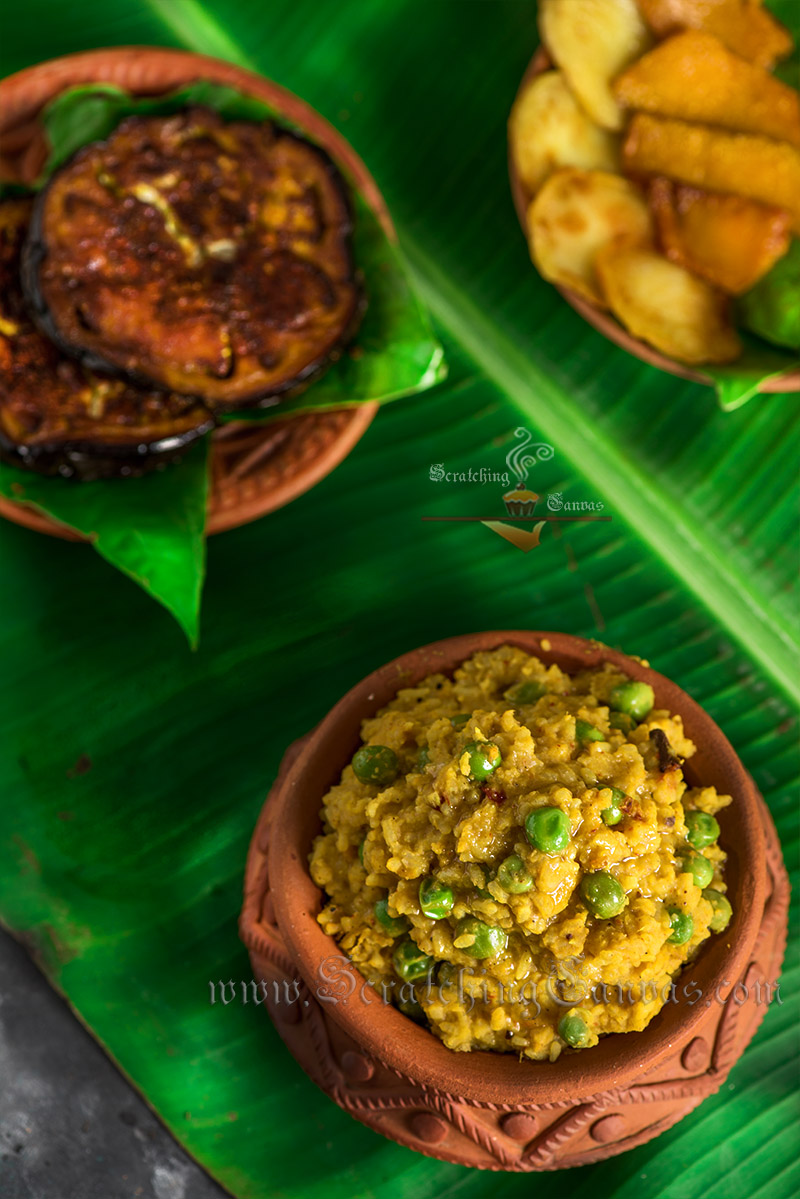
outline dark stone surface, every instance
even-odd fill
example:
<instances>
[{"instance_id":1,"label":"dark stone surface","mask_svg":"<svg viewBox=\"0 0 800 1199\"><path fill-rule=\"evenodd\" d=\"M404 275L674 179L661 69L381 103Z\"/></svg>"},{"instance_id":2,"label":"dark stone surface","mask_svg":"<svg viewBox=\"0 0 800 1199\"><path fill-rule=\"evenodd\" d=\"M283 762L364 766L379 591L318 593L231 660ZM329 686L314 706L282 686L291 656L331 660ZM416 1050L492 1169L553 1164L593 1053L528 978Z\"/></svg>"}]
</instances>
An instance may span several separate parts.
<instances>
[{"instance_id":1,"label":"dark stone surface","mask_svg":"<svg viewBox=\"0 0 800 1199\"><path fill-rule=\"evenodd\" d=\"M224 1199L226 1194L184 1153L43 978L21 947L0 929L0 1199Z\"/></svg>"}]
</instances>

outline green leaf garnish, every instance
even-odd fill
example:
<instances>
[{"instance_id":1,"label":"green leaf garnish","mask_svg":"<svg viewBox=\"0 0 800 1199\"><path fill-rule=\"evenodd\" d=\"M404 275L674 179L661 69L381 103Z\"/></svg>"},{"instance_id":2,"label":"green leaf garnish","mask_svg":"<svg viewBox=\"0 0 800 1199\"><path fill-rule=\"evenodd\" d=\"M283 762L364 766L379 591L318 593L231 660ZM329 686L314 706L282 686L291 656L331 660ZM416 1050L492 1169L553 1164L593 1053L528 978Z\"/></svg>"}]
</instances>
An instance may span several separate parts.
<instances>
[{"instance_id":1,"label":"green leaf garnish","mask_svg":"<svg viewBox=\"0 0 800 1199\"><path fill-rule=\"evenodd\" d=\"M87 537L100 555L140 585L175 617L193 648L198 644L200 600L205 570L205 528L208 487L208 438L189 449L180 463L136 478L83 482L45 476L0 463L0 494L11 500L26 503Z\"/></svg>"}]
</instances>

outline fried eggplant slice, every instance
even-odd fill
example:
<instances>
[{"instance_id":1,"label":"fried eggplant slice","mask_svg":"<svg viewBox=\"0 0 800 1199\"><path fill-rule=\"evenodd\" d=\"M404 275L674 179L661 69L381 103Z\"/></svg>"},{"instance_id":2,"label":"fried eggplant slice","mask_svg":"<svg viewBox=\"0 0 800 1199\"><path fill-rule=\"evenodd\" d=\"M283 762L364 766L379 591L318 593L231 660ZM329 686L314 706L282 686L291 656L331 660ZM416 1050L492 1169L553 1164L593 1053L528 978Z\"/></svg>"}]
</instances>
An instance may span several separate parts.
<instances>
[{"instance_id":1,"label":"fried eggplant slice","mask_svg":"<svg viewBox=\"0 0 800 1199\"><path fill-rule=\"evenodd\" d=\"M631 175L662 176L707 190L735 194L789 211L794 232L800 233L800 151L788 144L750 134L736 133L638 112L632 120L623 148L623 170Z\"/></svg>"},{"instance_id":2,"label":"fried eggplant slice","mask_svg":"<svg viewBox=\"0 0 800 1199\"><path fill-rule=\"evenodd\" d=\"M574 291L597 305L606 306L595 272L595 260L598 250L608 245L649 245L653 239L653 223L644 197L636 187L623 177L611 173L564 168L552 174L528 209L528 225L531 255L540 273L550 281Z\"/></svg>"},{"instance_id":3,"label":"fried eggplant slice","mask_svg":"<svg viewBox=\"0 0 800 1199\"><path fill-rule=\"evenodd\" d=\"M706 192L661 178L653 181L648 192L662 248L668 258L729 294L740 295L754 286L788 250L791 240L791 219L786 211L737 196Z\"/></svg>"},{"instance_id":4,"label":"fried eggplant slice","mask_svg":"<svg viewBox=\"0 0 800 1199\"><path fill-rule=\"evenodd\" d=\"M20 282L20 253L29 224L32 200L11 199L0 202L0 455L8 463L43 473L85 479L140 474L174 458L214 425L209 410L196 399L139 388L123 380L97 374L64 354L36 328L26 310Z\"/></svg>"},{"instance_id":5,"label":"fried eggplant slice","mask_svg":"<svg viewBox=\"0 0 800 1199\"><path fill-rule=\"evenodd\" d=\"M508 133L512 156L521 180L529 194L533 195L551 174L560 167L571 166L587 169L618 170L620 138L592 121L573 94L560 71L546 71L530 80L515 101L509 120Z\"/></svg>"},{"instance_id":6,"label":"fried eggplant slice","mask_svg":"<svg viewBox=\"0 0 800 1199\"><path fill-rule=\"evenodd\" d=\"M632 65L616 79L613 90L616 97L624 106L662 116L720 126L736 131L763 135L800 147L800 93L775 78L762 68L747 62L729 50L715 36L697 31L687 31L663 42Z\"/></svg>"},{"instance_id":7,"label":"fried eggplant slice","mask_svg":"<svg viewBox=\"0 0 800 1199\"><path fill-rule=\"evenodd\" d=\"M773 67L777 61L789 55L793 47L791 35L761 4L760 0L638 0L638 4L644 18L657 37L663 38L687 29L701 30L715 36L729 49L741 57L766 69Z\"/></svg>"},{"instance_id":8,"label":"fried eggplant slice","mask_svg":"<svg viewBox=\"0 0 800 1199\"><path fill-rule=\"evenodd\" d=\"M637 8L636 0L541 0L539 7L539 28L544 45L584 109L595 122L606 129L617 131L623 127L624 114L611 89L611 82L628 64L640 56L652 43L651 35Z\"/></svg>"},{"instance_id":9,"label":"fried eggplant slice","mask_svg":"<svg viewBox=\"0 0 800 1199\"><path fill-rule=\"evenodd\" d=\"M646 341L664 354L688 364L723 363L734 361L741 354L741 344L729 318L727 299L707 284L653 250L645 248L608 246L597 254L595 267L606 301L612 312L633 335Z\"/></svg>"},{"instance_id":10,"label":"fried eggplant slice","mask_svg":"<svg viewBox=\"0 0 800 1199\"><path fill-rule=\"evenodd\" d=\"M106 142L89 145L55 175L38 202L25 259L23 281L39 325L70 354L152 385L202 398L216 413L254 404L266 405L312 381L338 356L355 331L363 306L351 248L352 221L347 191L338 169L320 149L269 122L223 122L216 113L195 107L170 117L128 117Z\"/></svg>"}]
</instances>

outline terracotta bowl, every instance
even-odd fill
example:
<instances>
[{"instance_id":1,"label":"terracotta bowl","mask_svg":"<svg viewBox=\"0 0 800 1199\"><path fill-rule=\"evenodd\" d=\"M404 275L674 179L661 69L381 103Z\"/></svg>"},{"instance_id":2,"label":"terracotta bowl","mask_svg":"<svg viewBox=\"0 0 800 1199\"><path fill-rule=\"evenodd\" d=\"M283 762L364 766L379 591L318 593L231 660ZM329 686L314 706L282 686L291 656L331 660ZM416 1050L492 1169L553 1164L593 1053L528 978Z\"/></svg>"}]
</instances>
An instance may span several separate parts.
<instances>
[{"instance_id":1,"label":"terracotta bowl","mask_svg":"<svg viewBox=\"0 0 800 1199\"><path fill-rule=\"evenodd\" d=\"M685 379L709 385L714 382L708 375L668 357L631 334L608 312L599 308L567 287L556 288L567 302L594 328L614 343L648 364ZM528 236L527 213L532 196L519 177L512 155L509 149L509 171L512 196L517 215L527 240ZM786 393L800 391L800 368L793 369L778 377L765 380L758 390L765 393ZM518 95L531 79L551 68L552 63L546 51L540 47L533 56L520 84Z\"/></svg>"},{"instance_id":2,"label":"terracotta bowl","mask_svg":"<svg viewBox=\"0 0 800 1199\"><path fill-rule=\"evenodd\" d=\"M785 946L788 884L772 819L733 749L715 723L675 684L629 657L594 642L556 633L495 632L452 638L406 654L361 681L332 710L314 732L290 748L256 827L248 858L241 935L249 949L255 980L265 980L265 1003L283 1039L307 1073L334 1101L368 1126L409 1147L445 1160L490 1169L533 1171L588 1163L638 1145L668 1128L719 1087L753 1035L767 1007L756 1001L756 984L777 980ZM379 998L316 922L322 897L306 866L312 841L320 830L321 799L359 745L361 721L386 704L399 690L436 671L451 673L468 655L507 643L517 645L570 672L609 661L654 687L657 704L680 714L698 750L692 761L692 780L716 785L736 800L720 817L734 917L726 933L711 939L682 977L697 983L703 1000L666 1005L644 1032L609 1036L589 1051L563 1055L556 1063L521 1062L512 1056L485 1052L457 1053ZM716 987L725 997L737 983L739 1001L717 1002Z\"/></svg>"},{"instance_id":3,"label":"terracotta bowl","mask_svg":"<svg viewBox=\"0 0 800 1199\"><path fill-rule=\"evenodd\" d=\"M71 86L93 82L112 82L138 95L157 95L201 79L227 84L265 101L325 149L362 194L391 238L397 237L383 199L364 163L339 133L304 101L270 81L227 62L187 52L153 47L123 47L80 53L44 62L0 81L0 180L30 184L37 176L48 152L39 116L43 107L58 93ZM378 408L374 403L352 408L295 416L261 426L241 421L216 431L213 436L213 482L209 503L207 532L219 532L253 520L288 503L320 481L343 460L368 427ZM24 526L72 541L84 538L27 506L0 497L0 515Z\"/></svg>"}]
</instances>

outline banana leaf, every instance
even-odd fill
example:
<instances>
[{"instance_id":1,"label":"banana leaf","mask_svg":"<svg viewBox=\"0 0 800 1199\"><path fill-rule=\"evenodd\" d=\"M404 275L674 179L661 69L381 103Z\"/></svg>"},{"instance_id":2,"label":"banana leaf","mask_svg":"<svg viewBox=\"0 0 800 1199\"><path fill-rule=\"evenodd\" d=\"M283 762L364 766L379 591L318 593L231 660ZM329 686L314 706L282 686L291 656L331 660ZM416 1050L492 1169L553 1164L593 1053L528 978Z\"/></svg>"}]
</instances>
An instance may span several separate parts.
<instances>
[{"instance_id":1,"label":"banana leaf","mask_svg":"<svg viewBox=\"0 0 800 1199\"><path fill-rule=\"evenodd\" d=\"M0 691L0 919L32 948L52 981L188 1150L239 1199L277 1199L279 1195L430 1199L572 1193L579 1199L791 1199L800 1184L796 1155L797 905L781 995L724 1088L669 1132L642 1148L563 1176L483 1175L417 1155L380 1138L344 1115L306 1080L260 1008L209 1004L209 982L250 976L236 928L247 840L286 745L312 727L350 684L399 652L441 636L483 628L548 627L593 636L646 657L696 697L733 741L772 809L797 895L798 649L795 529L797 400L777 395L723 414L711 389L673 379L629 357L588 328L531 269L507 191L504 120L536 40L535 7L526 0L476 3L357 0L119 0L114 5L31 0L0 46L0 72L89 45L158 43L218 54L254 67L303 95L341 128L372 168L392 209L419 293L431 310L451 368L446 384L384 410L342 468L289 508L210 542L203 643L190 657L171 635L169 619L83 548L52 542L11 526L0 526L0 652L4 684ZM520 426L555 452L531 467L529 484L546 500L601 503L610 523L547 524L537 547L525 554L472 517L504 517L502 477ZM788 0L776 8L797 33L797 8Z\"/></svg>"},{"instance_id":2,"label":"banana leaf","mask_svg":"<svg viewBox=\"0 0 800 1199\"><path fill-rule=\"evenodd\" d=\"M739 300L739 313L744 324L754 332L769 340L770 344L791 347L800 352L800 240L795 238L788 252L759 283Z\"/></svg>"},{"instance_id":3,"label":"banana leaf","mask_svg":"<svg viewBox=\"0 0 800 1199\"><path fill-rule=\"evenodd\" d=\"M100 554L163 604L182 626L193 649L197 646L205 562L205 509L208 492L210 457L205 446L176 465L142 479L105 481L89 484L41 476L0 463L0 493L12 500L24 500L62 524L87 535ZM427 389L447 376L442 350L432 334L429 319L415 295L397 249L362 196L354 189L356 263L365 274L369 305L357 337L358 355L345 354L313 387L270 410L232 414L229 420L244 418L265 423L294 413L355 406L366 401L388 402ZM232 88L200 80L164 97L135 98L120 88L103 84L70 88L50 102L42 116L51 150L36 187L43 186L55 170L85 144L108 136L122 119L130 115L168 114L195 104L213 108L225 118L263 120L276 115L269 106Z\"/></svg>"},{"instance_id":4,"label":"banana leaf","mask_svg":"<svg viewBox=\"0 0 800 1199\"><path fill-rule=\"evenodd\" d=\"M734 411L757 395L762 384L768 380L774 379L797 366L800 361L792 352L770 344L740 328L739 334L743 347L743 353L738 361L729 365L706 366L704 370L714 381L720 407L725 411Z\"/></svg>"},{"instance_id":5,"label":"banana leaf","mask_svg":"<svg viewBox=\"0 0 800 1199\"><path fill-rule=\"evenodd\" d=\"M172 613L194 650L198 645L201 595L205 572L205 526L209 479L207 438L184 455L180 468L161 470L139 478L75 484L67 480L47 478L0 462L0 492L13 500L26 503L84 535L100 556L134 581Z\"/></svg>"},{"instance_id":6,"label":"banana leaf","mask_svg":"<svg viewBox=\"0 0 800 1199\"><path fill-rule=\"evenodd\" d=\"M736 305L738 322L742 329L743 355L740 361L729 366L709 368L708 373L714 378L721 406L728 411L739 407L754 395L763 381L775 377L797 365L800 346L800 240L794 238L788 252L749 292L739 298Z\"/></svg>"}]
</instances>

